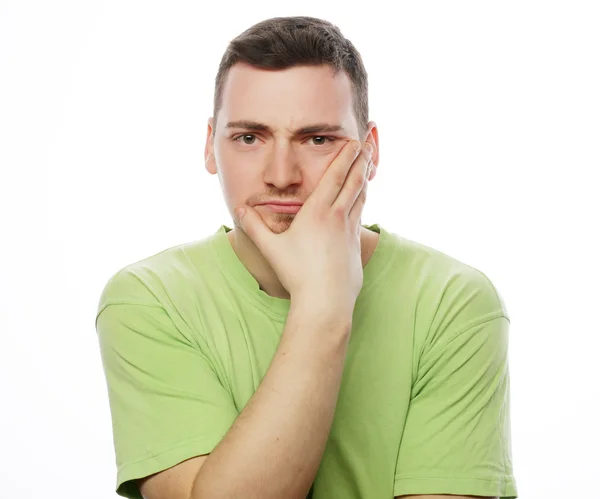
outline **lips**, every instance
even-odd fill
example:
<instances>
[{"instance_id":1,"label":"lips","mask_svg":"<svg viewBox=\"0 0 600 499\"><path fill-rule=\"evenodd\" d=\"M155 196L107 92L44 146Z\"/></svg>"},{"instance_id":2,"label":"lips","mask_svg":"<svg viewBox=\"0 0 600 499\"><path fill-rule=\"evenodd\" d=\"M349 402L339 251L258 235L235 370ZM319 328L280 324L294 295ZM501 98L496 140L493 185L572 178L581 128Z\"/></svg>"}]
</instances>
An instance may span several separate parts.
<instances>
[{"instance_id":1,"label":"lips","mask_svg":"<svg viewBox=\"0 0 600 499\"><path fill-rule=\"evenodd\" d=\"M289 206L300 206L304 203L300 202L289 202L271 201L267 201L269 202L259 203L262 205L268 204L272 205Z\"/></svg>"},{"instance_id":2,"label":"lips","mask_svg":"<svg viewBox=\"0 0 600 499\"><path fill-rule=\"evenodd\" d=\"M302 205L298 204L283 204L266 203L258 205L277 213L295 214L301 209Z\"/></svg>"}]
</instances>

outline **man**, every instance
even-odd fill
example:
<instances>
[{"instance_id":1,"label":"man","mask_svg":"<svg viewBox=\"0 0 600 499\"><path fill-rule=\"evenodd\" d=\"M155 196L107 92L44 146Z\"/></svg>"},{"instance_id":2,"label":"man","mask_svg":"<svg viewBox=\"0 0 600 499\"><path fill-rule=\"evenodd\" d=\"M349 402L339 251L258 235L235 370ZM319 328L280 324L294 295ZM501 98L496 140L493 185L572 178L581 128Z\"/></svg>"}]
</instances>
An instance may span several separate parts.
<instances>
[{"instance_id":1,"label":"man","mask_svg":"<svg viewBox=\"0 0 600 499\"><path fill-rule=\"evenodd\" d=\"M216 80L214 116L209 120L205 156L208 173L217 174L235 227L222 226L210 237L168 249L122 269L109 280L100 299L96 324L109 394L118 471L116 492L124 497L154 499L244 498L389 499L396 497L518 497L511 459L508 351L509 315L498 292L483 273L438 251L386 231L378 225L363 226L360 221L368 184L375 176L380 157L376 123L368 121L367 76L359 53L334 25L312 17L271 18L252 27L231 42L221 62ZM243 217L235 209L246 208Z\"/></svg>"}]
</instances>

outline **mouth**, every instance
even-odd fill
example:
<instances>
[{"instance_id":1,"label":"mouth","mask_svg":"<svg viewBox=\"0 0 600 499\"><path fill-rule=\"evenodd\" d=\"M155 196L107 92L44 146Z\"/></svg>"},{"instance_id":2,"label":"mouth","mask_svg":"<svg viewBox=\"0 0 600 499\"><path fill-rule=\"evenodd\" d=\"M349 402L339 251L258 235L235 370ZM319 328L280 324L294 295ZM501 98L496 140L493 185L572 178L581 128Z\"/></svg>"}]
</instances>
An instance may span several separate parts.
<instances>
[{"instance_id":1,"label":"mouth","mask_svg":"<svg viewBox=\"0 0 600 499\"><path fill-rule=\"evenodd\" d=\"M301 209L302 205L298 204L283 204L267 203L265 204L257 205L267 209L273 212L279 213L292 214L296 214Z\"/></svg>"}]
</instances>

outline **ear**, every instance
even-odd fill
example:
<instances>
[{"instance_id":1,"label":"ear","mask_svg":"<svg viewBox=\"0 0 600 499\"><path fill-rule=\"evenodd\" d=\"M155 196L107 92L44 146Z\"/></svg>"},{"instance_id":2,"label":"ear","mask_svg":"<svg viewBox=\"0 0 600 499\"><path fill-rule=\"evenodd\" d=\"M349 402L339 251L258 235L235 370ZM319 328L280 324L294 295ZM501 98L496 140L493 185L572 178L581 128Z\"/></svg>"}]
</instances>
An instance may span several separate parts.
<instances>
[{"instance_id":1,"label":"ear","mask_svg":"<svg viewBox=\"0 0 600 499\"><path fill-rule=\"evenodd\" d=\"M367 128L367 133L363 142L369 142L373 146L373 150L371 158L372 165L370 174L368 178L369 181L373 179L376 175L379 162L379 157L380 153L379 148L379 142L377 125L374 121L370 121Z\"/></svg>"},{"instance_id":2,"label":"ear","mask_svg":"<svg viewBox=\"0 0 600 499\"><path fill-rule=\"evenodd\" d=\"M215 175L217 172L216 163L214 153L214 139L213 135L214 131L214 119L212 116L208 121L206 142L204 155L205 159L205 168L211 175Z\"/></svg>"}]
</instances>

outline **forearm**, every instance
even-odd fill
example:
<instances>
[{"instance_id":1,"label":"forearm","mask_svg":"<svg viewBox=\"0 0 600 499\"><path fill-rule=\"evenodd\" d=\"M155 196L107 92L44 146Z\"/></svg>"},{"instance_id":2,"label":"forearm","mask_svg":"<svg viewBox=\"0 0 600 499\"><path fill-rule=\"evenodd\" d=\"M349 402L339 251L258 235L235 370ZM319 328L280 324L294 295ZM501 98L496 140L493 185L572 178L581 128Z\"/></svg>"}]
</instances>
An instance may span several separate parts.
<instances>
[{"instance_id":1,"label":"forearm","mask_svg":"<svg viewBox=\"0 0 600 499\"><path fill-rule=\"evenodd\" d=\"M293 299L278 349L260 385L228 432L206 460L195 479L191 499L221 499L239 497L268 499L273 498L305 498L317 472L329 435L337 401L351 327L352 311L335 316L330 314L324 316L307 302L295 302Z\"/></svg>"}]
</instances>

